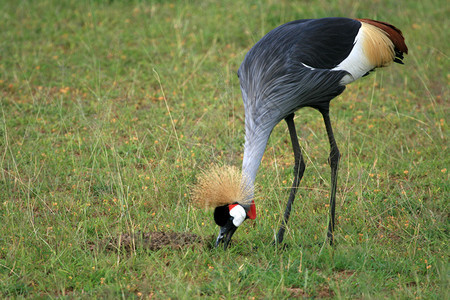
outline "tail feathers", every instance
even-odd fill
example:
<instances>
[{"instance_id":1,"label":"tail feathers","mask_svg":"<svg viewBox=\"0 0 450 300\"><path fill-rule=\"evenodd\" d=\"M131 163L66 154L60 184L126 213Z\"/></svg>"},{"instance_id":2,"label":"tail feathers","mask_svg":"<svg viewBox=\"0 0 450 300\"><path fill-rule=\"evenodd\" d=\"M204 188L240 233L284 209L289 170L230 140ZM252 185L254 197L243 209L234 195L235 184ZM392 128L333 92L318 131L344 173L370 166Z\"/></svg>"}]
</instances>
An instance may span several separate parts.
<instances>
[{"instance_id":1,"label":"tail feathers","mask_svg":"<svg viewBox=\"0 0 450 300\"><path fill-rule=\"evenodd\" d=\"M392 61L398 63L403 64L403 54L408 54L408 49L405 43L405 41L402 33L399 29L392 25L388 23L369 19L356 19L365 24L369 24L378 28L382 30L392 43L393 47L393 54Z\"/></svg>"}]
</instances>

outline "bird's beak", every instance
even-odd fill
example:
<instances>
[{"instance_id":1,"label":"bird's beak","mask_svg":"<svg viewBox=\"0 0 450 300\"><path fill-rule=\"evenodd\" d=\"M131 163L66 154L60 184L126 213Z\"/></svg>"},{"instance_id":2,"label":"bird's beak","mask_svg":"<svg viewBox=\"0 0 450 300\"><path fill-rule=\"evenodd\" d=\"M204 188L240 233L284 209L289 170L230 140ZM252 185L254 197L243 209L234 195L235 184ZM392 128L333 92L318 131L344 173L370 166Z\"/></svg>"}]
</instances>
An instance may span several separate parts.
<instances>
[{"instance_id":1,"label":"bird's beak","mask_svg":"<svg viewBox=\"0 0 450 300\"><path fill-rule=\"evenodd\" d=\"M232 220L234 218L230 218L224 226L220 227L220 231L215 244L215 248L216 246L217 248L222 241L224 242L224 250L226 250L231 240L231 238L235 232L237 228L233 223Z\"/></svg>"}]
</instances>

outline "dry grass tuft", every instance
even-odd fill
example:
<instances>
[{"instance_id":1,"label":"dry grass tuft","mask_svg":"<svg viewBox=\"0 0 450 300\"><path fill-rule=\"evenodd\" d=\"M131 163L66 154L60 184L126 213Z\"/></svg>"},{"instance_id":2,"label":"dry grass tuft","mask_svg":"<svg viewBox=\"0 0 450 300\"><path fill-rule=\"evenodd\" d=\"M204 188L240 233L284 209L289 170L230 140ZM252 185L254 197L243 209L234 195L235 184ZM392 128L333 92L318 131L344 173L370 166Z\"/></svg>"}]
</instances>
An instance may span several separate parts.
<instances>
[{"instance_id":1,"label":"dry grass tuft","mask_svg":"<svg viewBox=\"0 0 450 300\"><path fill-rule=\"evenodd\" d=\"M194 204L199 207L207 208L220 206L237 202L242 205L248 205L252 202L254 188L245 177L238 168L231 166L215 166L210 169L201 173L197 179L197 185L194 186L191 193Z\"/></svg>"}]
</instances>

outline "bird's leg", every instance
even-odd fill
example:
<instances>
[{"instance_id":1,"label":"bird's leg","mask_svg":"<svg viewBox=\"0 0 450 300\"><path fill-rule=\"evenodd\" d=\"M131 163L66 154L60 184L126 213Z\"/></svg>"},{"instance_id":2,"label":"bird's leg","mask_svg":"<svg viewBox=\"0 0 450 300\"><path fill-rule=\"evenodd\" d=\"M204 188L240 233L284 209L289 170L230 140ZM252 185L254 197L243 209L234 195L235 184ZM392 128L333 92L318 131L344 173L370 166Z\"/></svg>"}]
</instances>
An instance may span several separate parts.
<instances>
[{"instance_id":1,"label":"bird's leg","mask_svg":"<svg viewBox=\"0 0 450 300\"><path fill-rule=\"evenodd\" d=\"M330 245L332 245L334 240L335 218L336 189L337 187L337 178L338 166L340 158L340 153L337 146L333 133L328 110L323 110L325 111L321 111L324 121L330 145L330 154L328 159L331 169L331 185L330 208L330 217L327 236L330 242Z\"/></svg>"},{"instance_id":2,"label":"bird's leg","mask_svg":"<svg viewBox=\"0 0 450 300\"><path fill-rule=\"evenodd\" d=\"M284 234L286 227L290 214L291 209L296 193L296 192L305 169L305 165L299 144L295 127L294 118L294 113L285 118L286 123L287 123L292 143L295 161L294 170L294 180L291 188L289 197L284 216L283 222L278 232L277 237L275 243L281 244L283 240Z\"/></svg>"}]
</instances>

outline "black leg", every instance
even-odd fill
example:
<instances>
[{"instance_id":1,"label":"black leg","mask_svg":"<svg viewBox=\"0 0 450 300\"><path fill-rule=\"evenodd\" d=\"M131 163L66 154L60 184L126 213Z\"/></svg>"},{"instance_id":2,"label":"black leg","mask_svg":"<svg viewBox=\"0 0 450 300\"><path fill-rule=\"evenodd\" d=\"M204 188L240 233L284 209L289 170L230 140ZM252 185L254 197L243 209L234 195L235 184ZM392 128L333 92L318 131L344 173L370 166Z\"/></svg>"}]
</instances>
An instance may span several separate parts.
<instances>
[{"instance_id":1,"label":"black leg","mask_svg":"<svg viewBox=\"0 0 450 300\"><path fill-rule=\"evenodd\" d=\"M291 188L289 197L284 216L283 222L277 234L276 243L281 244L283 240L286 227L290 214L291 209L296 193L296 192L305 169L305 165L299 144L295 127L294 118L294 114L292 114L285 118L285 120L287 123L288 127L293 148L294 156L295 160L294 171L294 181Z\"/></svg>"},{"instance_id":2,"label":"black leg","mask_svg":"<svg viewBox=\"0 0 450 300\"><path fill-rule=\"evenodd\" d=\"M340 158L340 155L333 133L328 110L324 110L320 112L322 113L330 145L330 154L328 159L331 169L331 185L330 208L330 218L327 235L331 246L334 240L335 218L336 189L337 187L337 178L338 166Z\"/></svg>"}]
</instances>

